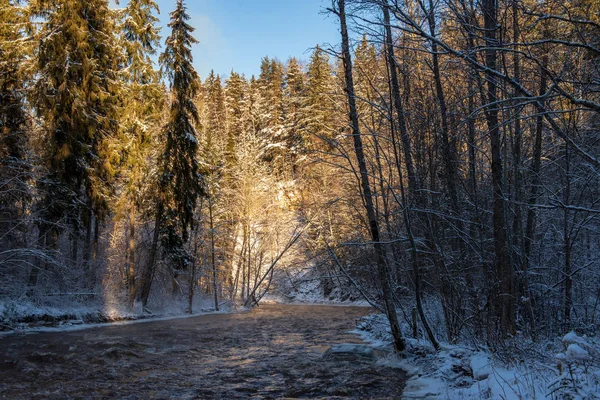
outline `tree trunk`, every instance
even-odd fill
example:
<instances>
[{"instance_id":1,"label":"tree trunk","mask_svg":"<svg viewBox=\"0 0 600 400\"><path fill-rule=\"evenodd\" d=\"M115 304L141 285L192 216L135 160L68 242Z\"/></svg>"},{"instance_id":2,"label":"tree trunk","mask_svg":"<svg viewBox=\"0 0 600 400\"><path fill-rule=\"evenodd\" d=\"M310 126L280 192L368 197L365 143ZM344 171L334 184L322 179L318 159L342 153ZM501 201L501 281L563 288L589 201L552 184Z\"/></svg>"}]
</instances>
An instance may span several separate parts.
<instances>
[{"instance_id":1,"label":"tree trunk","mask_svg":"<svg viewBox=\"0 0 600 400\"><path fill-rule=\"evenodd\" d=\"M415 195L416 183L416 178L415 171L412 159L410 137L407 130L404 110L401 97L393 46L389 12L387 0L385 1L382 7L384 16L385 34L386 56L387 62L389 66L389 71L393 103L396 113L398 128L403 149L405 168L406 166L409 194L412 199ZM398 162L398 168L400 167Z\"/></svg>"},{"instance_id":2,"label":"tree trunk","mask_svg":"<svg viewBox=\"0 0 600 400\"><path fill-rule=\"evenodd\" d=\"M444 167L445 171L444 176L449 195L453 213L458 216L459 210L457 183L458 179L457 168L457 156L454 141L450 139L450 130L448 120L448 109L443 88L439 63L438 47L436 41L430 41L431 46L432 66L434 77L436 96L440 110L441 122L442 152ZM429 11L427 16L431 37L437 36L433 1L429 0ZM460 224L461 219L457 219L457 224ZM462 225L458 229L462 232Z\"/></svg>"},{"instance_id":3,"label":"tree trunk","mask_svg":"<svg viewBox=\"0 0 600 400\"><path fill-rule=\"evenodd\" d=\"M217 279L217 271L215 259L215 245L214 230L213 211L213 207L212 198L209 196L208 202L209 212L210 233L211 247L211 263L212 275L214 298L215 311L219 311L218 296L217 288L218 284Z\"/></svg>"},{"instance_id":4,"label":"tree trunk","mask_svg":"<svg viewBox=\"0 0 600 400\"><path fill-rule=\"evenodd\" d=\"M193 314L193 303L196 281L197 260L198 248L198 233L199 229L194 229L194 249L192 261L190 268L189 282L188 295L188 311L187 309L188 314ZM202 207L200 205L200 210Z\"/></svg>"},{"instance_id":5,"label":"tree trunk","mask_svg":"<svg viewBox=\"0 0 600 400\"><path fill-rule=\"evenodd\" d=\"M243 281L243 269L245 264L243 260L244 254L245 254L246 238L244 229L242 229L243 239L242 244L238 258L239 258L234 283L231 295L232 302L235 301L235 296L236 298L240 280L240 274L242 274L242 279ZM244 287L242 282L242 292ZM243 301L243 294L242 299Z\"/></svg>"},{"instance_id":6,"label":"tree trunk","mask_svg":"<svg viewBox=\"0 0 600 400\"><path fill-rule=\"evenodd\" d=\"M502 152L502 145L499 127L497 99L497 78L491 71L497 70L497 48L500 44L497 35L498 26L497 19L497 0L482 0L482 9L484 17L484 37L486 45L485 55L487 90L487 104L485 108L486 121L490 138L493 193L493 224L496 276L499 286L494 301L497 308L497 316L501 335L505 336L509 334L514 335L516 331L515 320L515 300L513 292L514 282L514 271L510 264L508 242L507 243L503 175Z\"/></svg>"},{"instance_id":7,"label":"tree trunk","mask_svg":"<svg viewBox=\"0 0 600 400\"><path fill-rule=\"evenodd\" d=\"M149 296L154 273L155 263L159 240L162 221L163 206L159 199L156 212L153 238L148 258L148 261L141 280L139 298L144 308L147 306Z\"/></svg>"},{"instance_id":8,"label":"tree trunk","mask_svg":"<svg viewBox=\"0 0 600 400\"><path fill-rule=\"evenodd\" d=\"M564 240L563 244L564 248L564 270L563 274L564 278L564 313L563 328L565 332L570 331L571 320L572 298L572 257L572 243L569 223L570 215L568 207L570 203L571 191L571 186L570 155L568 143L565 143L565 184L563 200L565 206L563 212L563 230Z\"/></svg>"},{"instance_id":9,"label":"tree trunk","mask_svg":"<svg viewBox=\"0 0 600 400\"><path fill-rule=\"evenodd\" d=\"M391 93L398 122L398 127L403 145L404 155L404 163L408 176L407 180L408 184L408 196L405 195L404 186L402 179L403 174L401 168L398 152L395 150L395 158L402 194L403 204L401 204L403 216L411 248L412 265L415 289L415 295L417 308L423 325L430 341L437 350L439 346L430 328L422 306L420 282L420 277L418 251L413 232L409 208L413 201L419 202L423 198L418 193L418 188L412 160L411 147L408 131L406 125L396 68L396 64L393 45L389 11L387 1L382 6L384 18L385 33L386 56L390 77L391 89ZM392 141L396 150L396 142L395 135L392 135ZM393 125L391 133L395 132Z\"/></svg>"},{"instance_id":10,"label":"tree trunk","mask_svg":"<svg viewBox=\"0 0 600 400\"><path fill-rule=\"evenodd\" d=\"M404 340L400 328L389 281L384 249L380 241L379 228L374 208L367 167L366 165L362 139L360 132L358 115L356 105L352 72L352 64L349 46L349 42L346 23L345 4L345 0L337 0L338 8L337 12L340 20L342 40L342 53L346 86L346 91L349 107L349 114L352 130L355 152L359 168L362 190L369 222L371 237L373 241L376 255L378 272L380 282L382 289L386 312L394 341L394 346L397 351L403 351L405 347Z\"/></svg>"},{"instance_id":11,"label":"tree trunk","mask_svg":"<svg viewBox=\"0 0 600 400\"><path fill-rule=\"evenodd\" d=\"M129 227L128 250L128 262L127 277L129 294L129 298L130 308L132 307L135 300L136 291L135 282L135 222L136 224L135 215L135 206L133 200L130 205L129 216Z\"/></svg>"},{"instance_id":12,"label":"tree trunk","mask_svg":"<svg viewBox=\"0 0 600 400\"><path fill-rule=\"evenodd\" d=\"M458 184L457 157L454 141L450 139L450 129L448 121L448 109L442 83L439 62L438 47L436 42L432 40L430 43L431 47L432 67L434 77L436 97L440 111L441 123L441 138L442 156L444 168L443 179L448 192L452 214L456 217L453 223L457 232L463 232L464 228L460 214L457 185ZM463 240L459 237L451 241L451 247L458 249L460 253L452 271L448 270L442 254L434 249L438 248L435 233L439 230L437 224L430 223L428 238L431 250L439 254L433 256L439 260L433 262L438 266L438 277L447 329L448 339L451 343L458 339L460 322L453 322L454 318L461 309L461 297L457 292L455 277L462 272L460 266L466 259L466 250ZM437 36L434 4L432 0L428 1L427 18L431 37ZM438 216L434 215L430 217L436 222ZM435 175L434 168L431 168L433 176Z\"/></svg>"},{"instance_id":13,"label":"tree trunk","mask_svg":"<svg viewBox=\"0 0 600 400\"><path fill-rule=\"evenodd\" d=\"M535 317L533 309L533 299L529 289L528 281L529 281L528 273L530 265L531 249L534 239L536 227L536 219L537 215L535 207L538 197L540 181L541 162L544 121L544 103L542 99L537 109L539 114L536 118L536 123L534 147L532 156L531 187L528 202L528 206L523 248L524 248L523 265L522 267L524 290L528 299L527 307L531 332L535 335ZM541 96L547 89L547 77L543 70L545 69L548 62L547 52L542 58L542 65L540 69L540 87L539 92Z\"/></svg>"}]
</instances>

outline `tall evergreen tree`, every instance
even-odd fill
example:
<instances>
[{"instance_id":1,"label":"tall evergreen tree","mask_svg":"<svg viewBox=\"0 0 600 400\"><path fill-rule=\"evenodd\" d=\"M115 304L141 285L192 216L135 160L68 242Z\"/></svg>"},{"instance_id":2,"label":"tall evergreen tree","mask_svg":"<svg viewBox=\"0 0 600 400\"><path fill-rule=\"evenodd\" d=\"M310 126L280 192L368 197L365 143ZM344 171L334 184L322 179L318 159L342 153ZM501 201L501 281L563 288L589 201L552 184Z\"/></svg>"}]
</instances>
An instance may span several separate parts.
<instances>
[{"instance_id":1,"label":"tall evergreen tree","mask_svg":"<svg viewBox=\"0 0 600 400\"><path fill-rule=\"evenodd\" d=\"M138 298L146 307L154 274L155 261L160 240L165 254L180 268L185 268L191 259L184 246L188 238L189 230L194 228L194 212L198 198L202 193L202 180L197 159L198 143L195 125L199 123L199 114L194 101L200 88L199 78L192 64L191 46L198 42L192 35L194 28L187 23L189 19L183 0L177 0L175 11L171 12L168 26L172 33L167 37L165 50L159 58L161 69L170 82L170 104L168 121L164 128L164 138L165 146L160 157L159 166L160 170L157 191L154 234L146 267L141 280Z\"/></svg>"},{"instance_id":2,"label":"tall evergreen tree","mask_svg":"<svg viewBox=\"0 0 600 400\"><path fill-rule=\"evenodd\" d=\"M328 55L318 46L316 46L308 66L306 89L306 95L303 109L304 121L303 119L304 135L303 134L308 149L313 150L320 148L323 145L322 140L326 140L333 136L332 127L332 120L334 105L334 101L332 97L333 90L332 71Z\"/></svg>"},{"instance_id":3,"label":"tall evergreen tree","mask_svg":"<svg viewBox=\"0 0 600 400\"><path fill-rule=\"evenodd\" d=\"M277 60L264 57L261 61L261 72L257 81L262 101L262 111L261 109L265 137L270 139L277 134L283 119L283 90L284 72L283 65Z\"/></svg>"},{"instance_id":4,"label":"tall evergreen tree","mask_svg":"<svg viewBox=\"0 0 600 400\"><path fill-rule=\"evenodd\" d=\"M246 91L248 85L244 76L232 71L230 76L226 81L225 92L228 121L228 126L226 148L225 155L229 167L233 167L236 159L236 144L240 139L245 129L246 110L247 106Z\"/></svg>"},{"instance_id":5,"label":"tall evergreen tree","mask_svg":"<svg viewBox=\"0 0 600 400\"><path fill-rule=\"evenodd\" d=\"M207 162L212 165L216 164L221 160L225 145L227 132L227 118L225 100L225 96L220 77L211 71L204 84L205 90L205 94L206 120L204 128L204 146L203 150L204 156Z\"/></svg>"},{"instance_id":6,"label":"tall evergreen tree","mask_svg":"<svg viewBox=\"0 0 600 400\"><path fill-rule=\"evenodd\" d=\"M31 55L31 49L27 42L22 41L26 24L26 16L22 9L16 1L0 0L0 18L3 22L0 26L0 236L9 247L16 245L16 232L13 228L24 214L25 206L30 197L27 182L32 168L27 161L28 141L27 115L25 105L25 90L26 78L23 67L27 57Z\"/></svg>"},{"instance_id":7,"label":"tall evergreen tree","mask_svg":"<svg viewBox=\"0 0 600 400\"><path fill-rule=\"evenodd\" d=\"M107 139L114 134L119 103L116 76L120 51L114 32L115 13L110 10L106 0L65 0L53 1L39 0L31 3L34 16L43 20L39 34L39 47L37 51L37 80L33 93L33 102L39 115L43 118L46 135L46 159L48 173L40 183L42 192L41 199L40 245L54 246L59 232L58 222L65 222L77 229L81 220L88 231L88 247L90 241L92 221L102 219L106 212L112 172ZM98 236L96 228L94 237L96 244ZM90 258L89 246L85 254Z\"/></svg>"},{"instance_id":8,"label":"tall evergreen tree","mask_svg":"<svg viewBox=\"0 0 600 400\"><path fill-rule=\"evenodd\" d=\"M286 163L291 164L293 175L295 175L297 158L299 153L301 153L304 145L301 134L302 128L302 107L306 90L304 73L300 64L296 58L290 58L286 67L284 99L285 131L283 136L287 151Z\"/></svg>"},{"instance_id":9,"label":"tall evergreen tree","mask_svg":"<svg viewBox=\"0 0 600 400\"><path fill-rule=\"evenodd\" d=\"M114 146L120 155L120 183L121 189L117 203L117 218L128 217L127 263L126 270L130 301L134 301L136 289L136 262L135 258L136 248L135 233L137 208L141 201L144 185L140 185L140 181L147 181L150 169L148 163L149 155L154 147L155 131L161 119L164 102L164 89L159 80L159 73L155 68L152 58L159 44L159 29L156 25L158 19L154 13L159 11L156 2L152 0L130 0L124 11L121 28L122 44L125 54L121 74L124 83L123 94L125 104L121 118L120 131Z\"/></svg>"},{"instance_id":10,"label":"tall evergreen tree","mask_svg":"<svg viewBox=\"0 0 600 400\"><path fill-rule=\"evenodd\" d=\"M188 230L194 226L194 210L198 197L202 192L202 180L197 159L198 143L195 126L199 122L198 111L193 101L199 89L199 78L192 64L191 45L198 42L191 34L195 29L186 22L189 18L183 0L178 0L175 11L171 12L171 20L168 25L172 30L171 35L167 38L165 51L160 58L161 65L169 80L171 89L171 100L169 121L165 127L166 143L161 162L162 170L160 181L160 195L165 207L165 211L170 215L168 227L177 231L167 233L167 246L175 244L168 241L175 233L185 242L188 237Z\"/></svg>"}]
</instances>

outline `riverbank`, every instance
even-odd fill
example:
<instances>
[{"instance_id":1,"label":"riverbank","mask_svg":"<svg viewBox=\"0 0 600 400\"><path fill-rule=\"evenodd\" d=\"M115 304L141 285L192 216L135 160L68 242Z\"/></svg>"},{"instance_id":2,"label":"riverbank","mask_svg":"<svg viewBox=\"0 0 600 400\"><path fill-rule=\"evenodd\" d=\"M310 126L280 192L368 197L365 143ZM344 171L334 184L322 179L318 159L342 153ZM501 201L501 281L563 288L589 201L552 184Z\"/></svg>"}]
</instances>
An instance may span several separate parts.
<instances>
[{"instance_id":1,"label":"riverbank","mask_svg":"<svg viewBox=\"0 0 600 400\"><path fill-rule=\"evenodd\" d=\"M178 318L215 313L214 306L210 299L197 298L194 303L192 315L187 312L187 305L180 301L165 302L158 304L153 304L151 308L143 310L140 304L136 304L131 309L114 302L110 303L101 301L83 302L76 303L68 306L59 304L37 304L25 301L20 302L12 301L0 302L0 335L7 334L14 332L63 330L70 329L85 329L95 326L105 326L110 324L150 320L155 320L163 318ZM240 309L229 302L224 302L220 307L220 312L233 312Z\"/></svg>"},{"instance_id":2,"label":"riverbank","mask_svg":"<svg viewBox=\"0 0 600 400\"><path fill-rule=\"evenodd\" d=\"M96 326L100 327L126 323L183 318L209 314L223 313L244 312L246 308L227 301L220 304L219 311L215 311L211 298L195 300L194 311L191 315L187 311L187 304L175 301L158 305L143 313L141 305L135 305L133 310L113 304L109 307L105 304L66 306L60 306L38 305L26 302L21 303L9 302L0 303L0 336L16 332L45 332L86 329ZM288 299L277 296L266 296L261 300L260 305L282 304L287 305L313 305L365 307L371 307L367 302L347 300L343 301L312 297L308 299Z\"/></svg>"},{"instance_id":3,"label":"riverbank","mask_svg":"<svg viewBox=\"0 0 600 400\"><path fill-rule=\"evenodd\" d=\"M600 399L600 339L572 332L562 337L536 342L523 338L507 341L502 351L495 351L481 345L462 343L452 344L440 343L441 347L437 353L425 338L405 338L407 347L401 356L392 355L391 335L386 317L380 313L361 318L354 332L376 349L386 350L390 356L388 362L405 370L408 378L403 399L461 399L465 400L502 399L542 400L553 399L585 400ZM409 332L408 326L403 326L403 332Z\"/></svg>"}]
</instances>

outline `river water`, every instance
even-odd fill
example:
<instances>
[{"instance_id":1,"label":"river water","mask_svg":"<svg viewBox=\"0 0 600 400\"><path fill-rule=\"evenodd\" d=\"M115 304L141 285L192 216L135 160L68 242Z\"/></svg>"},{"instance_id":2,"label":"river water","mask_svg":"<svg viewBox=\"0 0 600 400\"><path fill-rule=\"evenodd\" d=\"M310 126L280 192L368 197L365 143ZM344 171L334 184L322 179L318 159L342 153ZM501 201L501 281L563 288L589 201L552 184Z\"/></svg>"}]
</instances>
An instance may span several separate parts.
<instances>
[{"instance_id":1,"label":"river water","mask_svg":"<svg viewBox=\"0 0 600 400\"><path fill-rule=\"evenodd\" d=\"M263 305L248 313L207 315L188 318L95 328L77 331L11 335L0 337L0 398L17 399L80 399L271 399L300 398L323 399L399 399L404 383L404 373L400 370L381 365L371 359L359 357L324 357L324 352L333 345L341 343L361 343L359 338L347 332L355 327L355 320L371 312L370 308L356 307L285 305Z\"/></svg>"}]
</instances>

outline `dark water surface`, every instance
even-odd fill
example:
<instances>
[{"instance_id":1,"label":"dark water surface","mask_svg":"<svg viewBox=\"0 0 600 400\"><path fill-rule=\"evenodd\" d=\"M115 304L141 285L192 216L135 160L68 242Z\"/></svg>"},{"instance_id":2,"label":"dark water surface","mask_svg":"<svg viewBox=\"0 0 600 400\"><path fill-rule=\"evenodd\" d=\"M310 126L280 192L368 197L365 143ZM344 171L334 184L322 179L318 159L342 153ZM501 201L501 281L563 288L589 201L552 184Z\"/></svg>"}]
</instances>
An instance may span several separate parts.
<instances>
[{"instance_id":1,"label":"dark water surface","mask_svg":"<svg viewBox=\"0 0 600 400\"><path fill-rule=\"evenodd\" d=\"M370 308L354 307L286 305L264 305L250 313L209 315L189 318L96 328L79 331L0 336L0 398L16 399L45 398L68 399L269 399L292 398L341 399L399 399L404 383L404 373L400 370L378 365L373 360L351 357L347 359L323 357L323 353L332 345L340 343L360 343L359 338L347 332L355 327L355 320L371 312Z\"/></svg>"}]
</instances>

